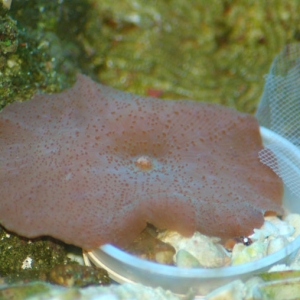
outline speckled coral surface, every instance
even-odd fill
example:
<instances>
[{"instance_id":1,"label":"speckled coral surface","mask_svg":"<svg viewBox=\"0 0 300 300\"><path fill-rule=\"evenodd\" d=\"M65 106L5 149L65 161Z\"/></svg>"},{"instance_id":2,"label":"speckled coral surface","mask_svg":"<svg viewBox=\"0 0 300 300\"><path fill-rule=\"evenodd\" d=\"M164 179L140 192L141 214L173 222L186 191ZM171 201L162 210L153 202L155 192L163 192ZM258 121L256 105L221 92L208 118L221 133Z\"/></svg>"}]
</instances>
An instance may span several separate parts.
<instances>
[{"instance_id":1,"label":"speckled coral surface","mask_svg":"<svg viewBox=\"0 0 300 300\"><path fill-rule=\"evenodd\" d=\"M26 236L50 235L62 240L88 249L109 242L119 245L132 240L145 226L147 221L159 227L176 230L185 235L192 234L196 229L204 233L224 237L249 234L254 227L259 227L263 222L263 214L267 209L281 213L282 184L273 172L259 161L257 154L262 147L258 124L254 117L221 106L190 101L166 101L127 94L96 83L80 74L76 85L71 89L57 95L37 95L30 102L13 104L4 109L0 116L0 166L0 191L2 198L0 205L0 220L5 227Z\"/></svg>"}]
</instances>

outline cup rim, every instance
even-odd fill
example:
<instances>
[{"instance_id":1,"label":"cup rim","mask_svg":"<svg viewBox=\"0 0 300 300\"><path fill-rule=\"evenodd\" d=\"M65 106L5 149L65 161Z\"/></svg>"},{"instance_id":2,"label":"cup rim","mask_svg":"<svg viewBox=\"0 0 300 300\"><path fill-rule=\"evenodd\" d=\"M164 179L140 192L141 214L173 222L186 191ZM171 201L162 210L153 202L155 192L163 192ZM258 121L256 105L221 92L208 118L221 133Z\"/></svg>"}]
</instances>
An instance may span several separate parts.
<instances>
[{"instance_id":1,"label":"cup rim","mask_svg":"<svg viewBox=\"0 0 300 300\"><path fill-rule=\"evenodd\" d=\"M230 277L256 272L260 270L267 269L273 265L283 260L298 249L300 248L300 235L293 241L288 243L283 249L257 260L238 265L213 268L185 268L160 264L159 263L145 260L128 253L110 244L106 244L97 249L88 252L93 256L93 260L98 259L97 253L102 252L119 262L123 264L139 270L153 275L157 274L183 278L203 278L212 279ZM298 153L299 159L300 161L300 154L299 149L290 142L276 133L262 126L260 127L261 137L269 143L276 141L283 145L292 151Z\"/></svg>"}]
</instances>

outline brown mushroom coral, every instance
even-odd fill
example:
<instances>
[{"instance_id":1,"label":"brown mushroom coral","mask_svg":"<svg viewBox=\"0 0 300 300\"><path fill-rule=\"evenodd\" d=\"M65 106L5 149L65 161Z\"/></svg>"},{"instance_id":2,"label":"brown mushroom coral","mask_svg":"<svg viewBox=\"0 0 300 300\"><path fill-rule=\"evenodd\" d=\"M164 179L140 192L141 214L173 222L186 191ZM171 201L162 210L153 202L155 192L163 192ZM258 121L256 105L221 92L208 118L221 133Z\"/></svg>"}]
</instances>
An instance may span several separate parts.
<instances>
[{"instance_id":1,"label":"brown mushroom coral","mask_svg":"<svg viewBox=\"0 0 300 300\"><path fill-rule=\"evenodd\" d=\"M263 222L263 215L267 210L281 214L282 182L270 169L259 161L258 154L262 147L258 124L254 117L222 106L189 101L166 101L129 94L95 83L87 77L80 75L74 87L62 93L53 95L37 95L28 102L10 104L0 115L0 223L8 229L28 237L49 235L87 249L95 248L106 242L123 245L133 240L148 222L162 228L174 229L185 235L192 234L196 229L205 234L227 238L251 233L254 227L259 227Z\"/></svg>"}]
</instances>

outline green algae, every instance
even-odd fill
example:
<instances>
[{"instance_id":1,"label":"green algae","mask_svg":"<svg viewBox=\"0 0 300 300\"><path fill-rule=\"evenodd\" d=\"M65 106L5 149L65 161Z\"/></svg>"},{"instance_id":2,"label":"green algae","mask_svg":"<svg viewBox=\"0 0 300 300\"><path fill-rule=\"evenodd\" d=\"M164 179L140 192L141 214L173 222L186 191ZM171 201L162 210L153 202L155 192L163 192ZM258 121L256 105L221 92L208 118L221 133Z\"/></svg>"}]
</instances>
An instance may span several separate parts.
<instances>
[{"instance_id":1,"label":"green algae","mask_svg":"<svg viewBox=\"0 0 300 300\"><path fill-rule=\"evenodd\" d=\"M300 271L294 270L287 270L289 271L284 271L270 272L262 273L257 276L261 277L264 281L271 281L287 279L292 278L300 278Z\"/></svg>"},{"instance_id":2,"label":"green algae","mask_svg":"<svg viewBox=\"0 0 300 300\"><path fill-rule=\"evenodd\" d=\"M22 300L34 295L36 295L43 294L50 291L51 290L51 286L46 284L37 282L38 283L33 283L31 284L6 287L2 289L0 289L0 299L7 299Z\"/></svg>"},{"instance_id":3,"label":"green algae","mask_svg":"<svg viewBox=\"0 0 300 300\"><path fill-rule=\"evenodd\" d=\"M35 299L39 300L44 299L61 299L68 300L81 299L85 299L81 295L80 290L75 288L69 288L67 289L63 287L42 282L33 282L25 284L17 284L0 288L0 299L7 300L20 300L31 299L31 300Z\"/></svg>"},{"instance_id":4,"label":"green algae","mask_svg":"<svg viewBox=\"0 0 300 300\"><path fill-rule=\"evenodd\" d=\"M109 285L111 281L106 270L99 268L84 266L73 264L69 264L67 265L58 265L54 267L49 269L33 270L24 270L16 273L12 273L6 276L1 278L1 282L0 286L4 287L8 285L25 284L31 282L46 282L66 287L84 287L93 285L102 286Z\"/></svg>"},{"instance_id":5,"label":"green algae","mask_svg":"<svg viewBox=\"0 0 300 300\"><path fill-rule=\"evenodd\" d=\"M23 285L17 285L0 290L0 299L4 299L23 300L28 299L32 300L51 299L72 300L77 299L87 300L98 299L120 299L124 300L141 299L145 300L160 299L178 300L181 299L190 300L194 299L191 293L183 297L180 297L174 294L169 291L165 291L160 288L154 288L143 286L139 284L126 283L122 285L118 285L114 284L108 287L98 286L99 287L75 288L64 288L39 282ZM35 293L35 288L37 292Z\"/></svg>"},{"instance_id":6,"label":"green algae","mask_svg":"<svg viewBox=\"0 0 300 300\"><path fill-rule=\"evenodd\" d=\"M99 13L103 21L103 34L112 38L111 47L105 60L105 66L98 74L99 78L106 83L115 87L141 94L146 94L153 89L162 91L163 98L190 98L233 106L242 111L250 112L254 111L261 95L264 83L263 75L267 73L272 60L285 44L299 39L299 25L300 17L298 13L300 6L299 1L290 1L286 3L279 1L220 1L216 0L208 1L182 1L178 0L160 1L127 0L123 1L97 1Z\"/></svg>"},{"instance_id":7,"label":"green algae","mask_svg":"<svg viewBox=\"0 0 300 300\"><path fill-rule=\"evenodd\" d=\"M73 265L59 265L51 269L48 276L48 281L51 283L61 285L67 287L84 287L92 285L103 285L101 286L110 285L111 281L106 270L100 268L83 266L79 265Z\"/></svg>"},{"instance_id":8,"label":"green algae","mask_svg":"<svg viewBox=\"0 0 300 300\"><path fill-rule=\"evenodd\" d=\"M85 19L85 12L88 6L85 1L58 1L36 0L25 1L23 0L14 0L10 10L1 9L0 24L0 110L7 104L17 100L22 101L30 98L38 91L49 93L57 92L71 86L75 80L75 76L78 71L78 66L77 62L82 53L80 49L80 44L76 39L80 32L84 27Z\"/></svg>"},{"instance_id":9,"label":"green algae","mask_svg":"<svg viewBox=\"0 0 300 300\"><path fill-rule=\"evenodd\" d=\"M18 46L17 39L17 30L16 21L15 21L8 17L4 18L0 18L0 30L1 34L0 43L0 53L3 53L4 55L8 53L12 53L16 52Z\"/></svg>"},{"instance_id":10,"label":"green algae","mask_svg":"<svg viewBox=\"0 0 300 300\"><path fill-rule=\"evenodd\" d=\"M54 1L40 0L13 0L10 11L1 9L1 15L12 29L17 26L17 36L3 40L3 45L8 47L18 39L18 49L0 56L0 108L11 101L28 99L38 90L50 93L59 91L70 86L75 81L75 73L79 71L89 75L94 79L121 89L144 95L159 95L163 98L190 98L233 106L242 111L254 112L262 91L264 83L263 75L267 73L273 57L288 43L300 40L300 17L298 13L300 5L297 0L286 2L276 0L255 2L244 0L213 0L208 2L204 0L193 1L171 0L166 1L122 0L111 1L79 0Z\"/></svg>"},{"instance_id":11,"label":"green algae","mask_svg":"<svg viewBox=\"0 0 300 300\"><path fill-rule=\"evenodd\" d=\"M106 285L110 284L110 280L106 271L100 268L82 266L67 256L71 248L63 243L50 238L29 239L17 236L10 233L0 227L0 286L4 287L9 285L22 284L38 281L43 281L68 287L83 287L91 285Z\"/></svg>"},{"instance_id":12,"label":"green algae","mask_svg":"<svg viewBox=\"0 0 300 300\"><path fill-rule=\"evenodd\" d=\"M1 227L0 228L0 270L0 276L4 277L10 274L17 274L27 269L34 270L40 270L51 269L57 265L74 263L71 259L67 257L67 252L68 250L66 245L51 238L29 239L20 237L9 233ZM26 264L25 260L29 258L30 263Z\"/></svg>"}]
</instances>

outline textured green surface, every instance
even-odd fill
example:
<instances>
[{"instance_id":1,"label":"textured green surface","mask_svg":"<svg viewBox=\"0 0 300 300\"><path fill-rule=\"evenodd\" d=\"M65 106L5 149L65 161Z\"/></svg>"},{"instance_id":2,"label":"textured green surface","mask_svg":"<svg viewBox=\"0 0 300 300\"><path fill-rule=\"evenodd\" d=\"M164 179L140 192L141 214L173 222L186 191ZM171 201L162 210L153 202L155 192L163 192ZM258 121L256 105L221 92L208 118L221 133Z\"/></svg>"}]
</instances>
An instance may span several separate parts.
<instances>
[{"instance_id":1,"label":"textured green surface","mask_svg":"<svg viewBox=\"0 0 300 300\"><path fill-rule=\"evenodd\" d=\"M80 43L77 38L83 28L86 21L85 15L88 6L85 1L73 0L59 1L37 0L13 0L11 8L9 11L0 8L0 109L8 103L18 100L23 100L31 98L38 90L49 93L55 92L70 86L75 80L75 75L78 69L77 63L81 52Z\"/></svg>"},{"instance_id":2,"label":"textured green surface","mask_svg":"<svg viewBox=\"0 0 300 300\"><path fill-rule=\"evenodd\" d=\"M111 46L105 59L105 68L98 73L99 78L108 84L142 94L147 94L147 89L161 90L165 98L180 98L185 97L198 99L203 101L216 102L236 107L241 111L253 112L260 97L264 83L263 75L267 73L274 56L279 52L286 43L298 40L300 29L299 1L221 1L217 0L207 1L185 1L177 0L163 1L123 0L119 1L98 1L98 8L103 21L102 35L111 38Z\"/></svg>"},{"instance_id":3,"label":"textured green surface","mask_svg":"<svg viewBox=\"0 0 300 300\"><path fill-rule=\"evenodd\" d=\"M66 264L72 262L66 255L66 246L62 243L57 242L51 238L47 239L34 239L32 240L18 237L5 231L1 226L0 229L0 277L4 277L12 273L16 273L24 271L23 263L27 257L31 257L32 262L30 270L40 270L49 269L59 264Z\"/></svg>"},{"instance_id":4,"label":"textured green surface","mask_svg":"<svg viewBox=\"0 0 300 300\"><path fill-rule=\"evenodd\" d=\"M1 10L1 15L14 31L17 22L17 32L18 48L14 51L15 35L9 38L7 33L0 35L0 45L14 48L9 52L0 54L0 95L2 103L28 98L38 89L47 92L58 91L72 84L76 72L81 71L100 81L118 88L145 95L149 94L160 95L164 98L191 98L234 106L243 111L253 112L261 94L264 83L263 75L267 73L272 60L285 44L300 39L300 26L299 1L295 0L286 2L274 0L267 1L229 0L196 1L172 0L157 1L131 0L71 0L62 1L34 0L13 0L11 10L6 14Z\"/></svg>"}]
</instances>

